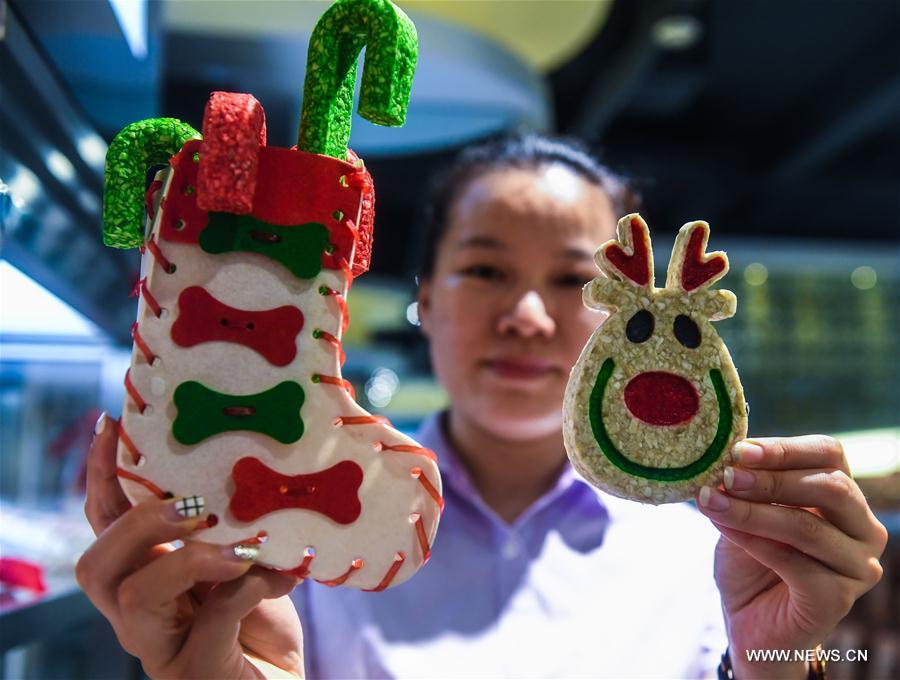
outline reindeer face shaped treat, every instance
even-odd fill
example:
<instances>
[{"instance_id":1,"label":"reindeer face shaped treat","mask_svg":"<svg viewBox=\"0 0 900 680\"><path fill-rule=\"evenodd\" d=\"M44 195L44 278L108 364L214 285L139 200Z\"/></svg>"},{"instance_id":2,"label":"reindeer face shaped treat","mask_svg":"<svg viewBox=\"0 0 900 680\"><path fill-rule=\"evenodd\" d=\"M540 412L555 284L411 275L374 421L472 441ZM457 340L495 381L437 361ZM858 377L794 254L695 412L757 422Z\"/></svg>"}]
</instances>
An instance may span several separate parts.
<instances>
[{"instance_id":1,"label":"reindeer face shaped treat","mask_svg":"<svg viewBox=\"0 0 900 680\"><path fill-rule=\"evenodd\" d=\"M184 511L204 518L195 539L220 544L256 544L259 563L331 584L378 591L406 580L428 559L442 508L441 483L434 454L355 403L350 383L341 376L344 353L340 341L349 321L345 302L352 279L369 268L375 196L370 174L347 147L356 61L362 46L368 45L359 111L379 124L403 124L416 57L416 31L406 16L386 0L339 0L328 9L312 34L299 149L266 147L264 112L249 94L213 93L205 109L202 135L174 119L153 119L128 126L115 138L108 153L104 215L105 241L112 246L144 248L132 364L125 378L127 395L119 430L118 472L124 491L134 504L151 496L183 498ZM146 168L167 163L147 192L146 229L141 223Z\"/></svg>"},{"instance_id":2,"label":"reindeer face shaped treat","mask_svg":"<svg viewBox=\"0 0 900 680\"><path fill-rule=\"evenodd\" d=\"M569 378L564 405L564 437L572 465L592 484L617 496L655 504L690 499L702 485L719 484L733 444L747 435L747 413L740 381L727 349L710 322L734 315L737 298L729 291L711 289L711 285L728 273L728 260L723 252L705 253L710 226L701 220L684 225L679 231L669 264L665 289L654 288L653 259L648 227L637 213L622 218L617 225L617 239L603 244L597 252L596 261L604 274L584 287L584 301L587 306L614 310L611 316L592 334Z\"/></svg>"}]
</instances>

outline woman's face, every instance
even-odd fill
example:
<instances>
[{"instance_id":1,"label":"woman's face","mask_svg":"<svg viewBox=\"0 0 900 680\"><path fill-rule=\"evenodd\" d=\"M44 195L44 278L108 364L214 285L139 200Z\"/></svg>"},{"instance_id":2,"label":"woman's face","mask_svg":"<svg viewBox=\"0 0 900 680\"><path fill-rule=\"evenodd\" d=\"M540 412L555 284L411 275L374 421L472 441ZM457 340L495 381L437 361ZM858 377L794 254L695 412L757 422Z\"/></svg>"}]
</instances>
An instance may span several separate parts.
<instances>
[{"instance_id":1,"label":"woman's face","mask_svg":"<svg viewBox=\"0 0 900 680\"><path fill-rule=\"evenodd\" d=\"M598 273L592 257L600 243L614 237L616 221L609 198L603 190L561 164L547 164L534 169L496 169L475 178L464 187L449 210L447 229L439 244L433 275L419 286L419 314L423 330L429 339L432 362L437 377L449 394L454 412L504 440L523 441L552 434L562 428L561 408L568 375L588 338L604 317L582 305L581 288Z\"/></svg>"}]
</instances>

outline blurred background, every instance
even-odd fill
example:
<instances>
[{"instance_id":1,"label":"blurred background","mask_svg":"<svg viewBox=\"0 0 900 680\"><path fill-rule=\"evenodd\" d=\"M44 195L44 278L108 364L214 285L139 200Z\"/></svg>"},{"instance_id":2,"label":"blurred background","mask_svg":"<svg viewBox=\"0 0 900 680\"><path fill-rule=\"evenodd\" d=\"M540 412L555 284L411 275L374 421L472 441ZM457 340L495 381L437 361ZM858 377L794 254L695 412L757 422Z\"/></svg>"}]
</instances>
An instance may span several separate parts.
<instances>
[{"instance_id":1,"label":"blurred background","mask_svg":"<svg viewBox=\"0 0 900 680\"><path fill-rule=\"evenodd\" d=\"M408 430L446 401L430 372L413 305L422 198L432 177L464 144L506 131L536 129L582 137L614 169L632 178L644 197L643 214L653 228L657 253L667 253L679 225L699 217L712 223L715 247L728 250L733 269L724 283L739 295L738 315L717 325L734 357L751 405L751 434L841 434L855 474L891 535L882 584L862 599L829 644L868 651L868 662L831 666L830 678L900 678L900 554L900 90L900 4L893 0L426 0L401 2L419 31L420 54L406 128L385 130L355 118L351 143L375 177L377 202L373 267L352 289L345 376L354 382L361 403ZM139 254L103 248L100 237L102 176L107 143L122 126L145 117L174 116L200 129L205 101L212 89L253 93L265 107L270 146L295 144L309 33L328 2L271 0L0 0L0 534L2 597L0 624L1 677L140 677L140 669L123 654L72 581L72 565L92 536L81 516L85 451L99 410L120 413L137 300L129 295L137 279Z\"/></svg>"}]
</instances>

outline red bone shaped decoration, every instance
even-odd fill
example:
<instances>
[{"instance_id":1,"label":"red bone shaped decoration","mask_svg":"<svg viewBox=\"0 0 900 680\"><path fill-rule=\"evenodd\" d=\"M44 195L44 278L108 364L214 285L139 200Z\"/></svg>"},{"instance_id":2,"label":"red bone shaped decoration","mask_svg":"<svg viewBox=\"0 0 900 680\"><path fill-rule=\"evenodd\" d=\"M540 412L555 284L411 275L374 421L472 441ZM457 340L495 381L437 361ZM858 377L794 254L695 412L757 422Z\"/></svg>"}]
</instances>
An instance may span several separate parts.
<instances>
[{"instance_id":1,"label":"red bone shaped decoration","mask_svg":"<svg viewBox=\"0 0 900 680\"><path fill-rule=\"evenodd\" d=\"M258 311L241 310L222 303L200 286L192 286L183 290L178 299L179 314L171 329L172 340L181 347L190 347L205 342L222 341L240 344L253 349L275 366L286 366L295 359L297 351L296 337L302 329L304 321L303 313L295 307L287 305L268 310Z\"/></svg>"},{"instance_id":2,"label":"red bone shaped decoration","mask_svg":"<svg viewBox=\"0 0 900 680\"><path fill-rule=\"evenodd\" d=\"M246 457L237 460L231 472L236 487L228 508L238 521L249 522L275 511L286 509L303 509L320 513L340 524L351 524L359 517L361 510L358 491L363 479L363 471L357 463L345 460L321 472L288 476L274 471L256 458Z\"/></svg>"},{"instance_id":3,"label":"red bone shaped decoration","mask_svg":"<svg viewBox=\"0 0 900 680\"><path fill-rule=\"evenodd\" d=\"M710 285L723 276L727 270L727 260L723 252L718 251L705 255L709 234L708 224L698 222L693 225L682 263L680 281L676 282L685 292L690 292L705 285Z\"/></svg>"},{"instance_id":4,"label":"red bone shaped decoration","mask_svg":"<svg viewBox=\"0 0 900 680\"><path fill-rule=\"evenodd\" d=\"M627 248L622 248L618 243L612 242L605 245L602 250L602 254L609 262L616 271L638 286L653 286L653 263L649 243L649 234L646 226L637 216L631 219L630 231L625 233L626 239L624 244Z\"/></svg>"}]
</instances>

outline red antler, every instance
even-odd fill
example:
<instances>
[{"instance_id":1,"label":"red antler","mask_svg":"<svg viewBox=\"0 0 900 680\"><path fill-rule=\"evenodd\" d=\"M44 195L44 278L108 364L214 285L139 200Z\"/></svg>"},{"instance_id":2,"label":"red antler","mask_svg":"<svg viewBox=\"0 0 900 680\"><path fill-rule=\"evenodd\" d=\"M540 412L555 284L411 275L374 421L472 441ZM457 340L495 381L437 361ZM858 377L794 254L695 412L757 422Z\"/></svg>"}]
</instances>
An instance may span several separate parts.
<instances>
[{"instance_id":1,"label":"red antler","mask_svg":"<svg viewBox=\"0 0 900 680\"><path fill-rule=\"evenodd\" d=\"M613 278L629 281L638 286L653 286L653 260L648 227L642 218L635 213L622 218L617 225L617 240L608 241L601 246L598 262L607 274Z\"/></svg>"},{"instance_id":2,"label":"red antler","mask_svg":"<svg viewBox=\"0 0 900 680\"><path fill-rule=\"evenodd\" d=\"M680 286L684 291L689 292L709 285L724 276L728 270L728 261L726 255L721 251L705 254L709 235L709 226L706 222L698 221L684 225L677 237L670 264L670 273L667 279L667 286Z\"/></svg>"}]
</instances>

